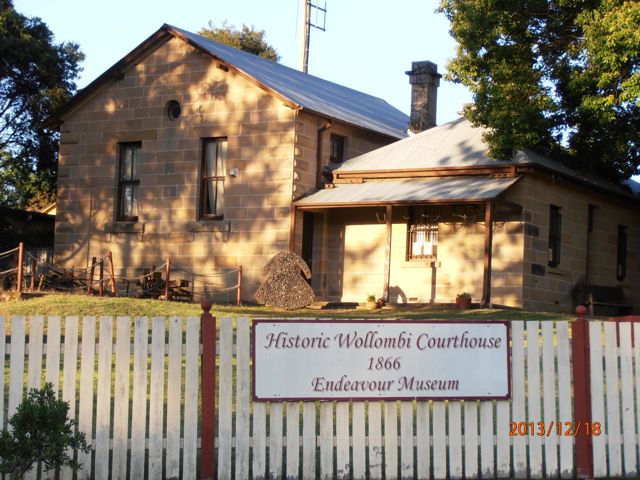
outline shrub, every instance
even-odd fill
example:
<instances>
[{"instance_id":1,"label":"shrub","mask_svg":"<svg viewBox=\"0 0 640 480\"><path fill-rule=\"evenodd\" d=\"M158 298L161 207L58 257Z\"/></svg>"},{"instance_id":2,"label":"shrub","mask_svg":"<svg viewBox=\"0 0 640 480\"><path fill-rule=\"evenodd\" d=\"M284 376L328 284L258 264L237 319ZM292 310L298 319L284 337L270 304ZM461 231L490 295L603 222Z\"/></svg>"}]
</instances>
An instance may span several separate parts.
<instances>
[{"instance_id":1,"label":"shrub","mask_svg":"<svg viewBox=\"0 0 640 480\"><path fill-rule=\"evenodd\" d=\"M9 428L0 432L0 472L10 474L11 478L21 478L37 462L42 462L45 471L59 468L66 465L76 471L82 466L69 455L71 449L86 452L90 451L83 432L75 432L75 422L67 418L69 407L68 403L57 399L52 383L47 383L40 389L32 389L18 407L16 412L9 420Z\"/></svg>"}]
</instances>

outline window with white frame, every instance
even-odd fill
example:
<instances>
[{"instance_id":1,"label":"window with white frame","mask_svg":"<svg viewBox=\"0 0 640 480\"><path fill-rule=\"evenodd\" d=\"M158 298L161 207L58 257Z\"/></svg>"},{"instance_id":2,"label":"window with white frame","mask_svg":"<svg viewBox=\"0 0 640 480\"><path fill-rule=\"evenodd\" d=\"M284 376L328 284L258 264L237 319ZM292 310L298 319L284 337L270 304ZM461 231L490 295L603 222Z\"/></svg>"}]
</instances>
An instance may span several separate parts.
<instances>
[{"instance_id":1,"label":"window with white frame","mask_svg":"<svg viewBox=\"0 0 640 480\"><path fill-rule=\"evenodd\" d=\"M425 259L432 259L437 256L438 234L439 229L438 224L439 214L431 207L422 205L420 206L414 206L409 208L409 218L407 226L407 240L406 257L407 261Z\"/></svg>"}]
</instances>

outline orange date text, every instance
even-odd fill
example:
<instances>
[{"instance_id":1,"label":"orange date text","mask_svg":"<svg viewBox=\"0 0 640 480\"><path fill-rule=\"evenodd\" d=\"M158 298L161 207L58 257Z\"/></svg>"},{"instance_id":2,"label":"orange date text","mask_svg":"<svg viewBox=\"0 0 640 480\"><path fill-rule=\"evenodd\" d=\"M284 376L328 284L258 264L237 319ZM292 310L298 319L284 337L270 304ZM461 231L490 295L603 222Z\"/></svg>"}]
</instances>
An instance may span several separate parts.
<instances>
[{"instance_id":1,"label":"orange date text","mask_svg":"<svg viewBox=\"0 0 640 480\"><path fill-rule=\"evenodd\" d=\"M554 421L523 422L525 421L515 422L510 422L510 429L509 436L549 436L553 435L558 436L567 436L578 437L579 435L586 436L598 436L602 434L602 426L600 422L566 421L562 422L553 420Z\"/></svg>"}]
</instances>

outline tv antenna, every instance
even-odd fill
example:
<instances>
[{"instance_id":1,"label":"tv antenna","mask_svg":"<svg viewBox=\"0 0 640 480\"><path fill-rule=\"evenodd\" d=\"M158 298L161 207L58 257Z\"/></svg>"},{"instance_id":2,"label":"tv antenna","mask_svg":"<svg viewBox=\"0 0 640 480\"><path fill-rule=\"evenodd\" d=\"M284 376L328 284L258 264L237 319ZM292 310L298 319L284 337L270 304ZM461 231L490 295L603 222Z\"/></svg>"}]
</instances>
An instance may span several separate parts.
<instances>
[{"instance_id":1,"label":"tv antenna","mask_svg":"<svg viewBox=\"0 0 640 480\"><path fill-rule=\"evenodd\" d=\"M309 48L311 27L315 28L322 31L326 31L326 12L327 14L326 1L321 7L318 0L314 3L310 0L301 0L304 5L304 16L302 42L301 49L300 68L304 73L308 73Z\"/></svg>"}]
</instances>

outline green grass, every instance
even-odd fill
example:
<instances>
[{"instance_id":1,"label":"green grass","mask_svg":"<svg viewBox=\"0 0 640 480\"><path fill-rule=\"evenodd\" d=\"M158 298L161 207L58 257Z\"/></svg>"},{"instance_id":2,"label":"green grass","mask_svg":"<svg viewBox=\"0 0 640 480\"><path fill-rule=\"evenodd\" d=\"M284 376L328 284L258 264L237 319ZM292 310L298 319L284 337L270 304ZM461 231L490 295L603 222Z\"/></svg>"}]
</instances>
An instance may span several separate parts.
<instances>
[{"instance_id":1,"label":"green grass","mask_svg":"<svg viewBox=\"0 0 640 480\"><path fill-rule=\"evenodd\" d=\"M509 309L474 309L463 311L452 309L435 308L428 305L411 305L393 305L374 311L355 309L328 309L308 308L292 311L279 310L257 305L238 306L226 305L214 305L211 311L213 315L220 316L278 317L283 318L287 317L376 319L381 318L483 320L572 320L574 316L555 313L533 312ZM150 317L159 316L198 316L203 312L198 304L181 303L147 299L96 297L82 295L50 294L39 297L20 300L14 297L0 302L0 316L25 315L57 315L62 316L75 315L82 316L91 315L100 316L104 315L146 316Z\"/></svg>"}]
</instances>

